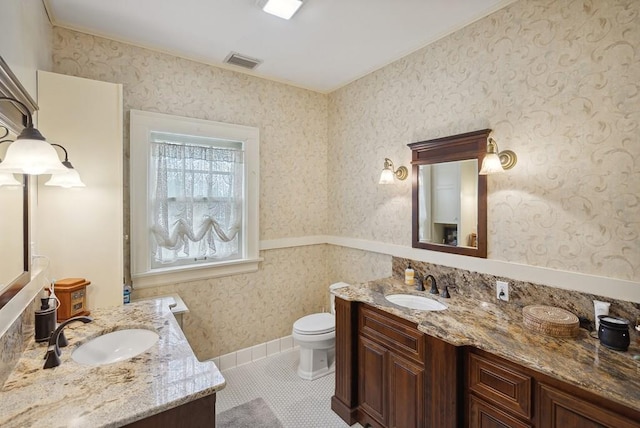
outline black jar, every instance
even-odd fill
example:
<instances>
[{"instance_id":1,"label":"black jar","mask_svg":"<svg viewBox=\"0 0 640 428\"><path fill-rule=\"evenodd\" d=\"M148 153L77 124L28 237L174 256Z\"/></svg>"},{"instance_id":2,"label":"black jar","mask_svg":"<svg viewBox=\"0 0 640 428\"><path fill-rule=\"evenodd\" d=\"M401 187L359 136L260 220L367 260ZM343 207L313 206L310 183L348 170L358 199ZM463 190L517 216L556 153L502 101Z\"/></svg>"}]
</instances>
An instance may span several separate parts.
<instances>
[{"instance_id":1,"label":"black jar","mask_svg":"<svg viewBox=\"0 0 640 428\"><path fill-rule=\"evenodd\" d=\"M630 344L629 321L623 318L607 315L599 315L598 317L600 322L599 325L598 336L602 345L608 348L619 351L627 351Z\"/></svg>"}]
</instances>

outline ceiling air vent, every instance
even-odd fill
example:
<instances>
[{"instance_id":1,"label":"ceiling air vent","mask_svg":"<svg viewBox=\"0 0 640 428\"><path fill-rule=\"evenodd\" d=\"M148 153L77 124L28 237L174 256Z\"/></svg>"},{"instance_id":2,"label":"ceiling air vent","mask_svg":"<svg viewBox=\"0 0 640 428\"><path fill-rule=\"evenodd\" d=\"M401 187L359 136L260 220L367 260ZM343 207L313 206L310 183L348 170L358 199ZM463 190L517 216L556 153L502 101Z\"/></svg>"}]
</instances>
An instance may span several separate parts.
<instances>
[{"instance_id":1,"label":"ceiling air vent","mask_svg":"<svg viewBox=\"0 0 640 428\"><path fill-rule=\"evenodd\" d=\"M225 59L224 62L230 64L238 66L249 69L253 69L263 62L257 59L248 57L235 52L231 52Z\"/></svg>"}]
</instances>

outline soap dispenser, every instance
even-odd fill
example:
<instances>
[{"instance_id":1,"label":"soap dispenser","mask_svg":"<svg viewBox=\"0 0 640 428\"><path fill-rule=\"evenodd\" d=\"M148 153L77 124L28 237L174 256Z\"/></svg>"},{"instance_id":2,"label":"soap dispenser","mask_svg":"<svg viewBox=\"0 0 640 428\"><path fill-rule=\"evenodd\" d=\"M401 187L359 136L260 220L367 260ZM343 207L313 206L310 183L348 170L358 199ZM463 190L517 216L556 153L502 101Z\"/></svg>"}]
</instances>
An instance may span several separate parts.
<instances>
[{"instance_id":1,"label":"soap dispenser","mask_svg":"<svg viewBox=\"0 0 640 428\"><path fill-rule=\"evenodd\" d=\"M415 281L415 272L411 265L409 264L405 270L405 277L404 281L406 285L414 285Z\"/></svg>"},{"instance_id":2,"label":"soap dispenser","mask_svg":"<svg viewBox=\"0 0 640 428\"><path fill-rule=\"evenodd\" d=\"M41 305L40 310L35 310L35 341L40 342L47 341L56 327L56 309L55 302L52 308L49 304L50 297L41 298Z\"/></svg>"}]
</instances>

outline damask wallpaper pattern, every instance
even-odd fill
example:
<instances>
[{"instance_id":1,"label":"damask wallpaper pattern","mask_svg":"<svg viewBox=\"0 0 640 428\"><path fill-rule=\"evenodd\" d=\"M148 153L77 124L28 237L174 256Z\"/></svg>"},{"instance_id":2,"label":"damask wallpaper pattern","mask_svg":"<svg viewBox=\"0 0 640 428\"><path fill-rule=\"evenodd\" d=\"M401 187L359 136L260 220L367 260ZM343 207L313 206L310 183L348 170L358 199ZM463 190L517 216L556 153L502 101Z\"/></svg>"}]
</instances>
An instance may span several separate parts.
<instances>
[{"instance_id":1,"label":"damask wallpaper pattern","mask_svg":"<svg viewBox=\"0 0 640 428\"><path fill-rule=\"evenodd\" d=\"M128 110L134 109L164 113L257 127L260 133L260 240L325 234L327 210L326 150L327 146L327 96L298 88L206 65L114 41L60 28L54 28L53 72L123 84L125 119L125 156L128 160ZM320 310L328 304L328 284L326 276L327 245L260 252L264 260L256 274L241 275L135 291L134 296L145 297L178 291L191 310L184 320L185 333L198 357L202 360L291 334L292 323L299 317ZM125 215L125 230L129 220Z\"/></svg>"},{"instance_id":2,"label":"damask wallpaper pattern","mask_svg":"<svg viewBox=\"0 0 640 428\"><path fill-rule=\"evenodd\" d=\"M521 0L331 94L329 108L329 211L329 234L353 237L409 246L411 242L411 180L383 188L376 183L385 157L389 157L398 165L409 165L410 153L408 143L490 127L500 148L514 150L520 159L515 168L504 174L490 176L488 208L489 258L516 263L636 281L640 280L640 73L640 2L629 0L577 0L571 1Z\"/></svg>"},{"instance_id":3,"label":"damask wallpaper pattern","mask_svg":"<svg viewBox=\"0 0 640 428\"><path fill-rule=\"evenodd\" d=\"M261 135L261 240L318 235L331 235L410 246L411 198L410 179L390 187L376 184L386 156L398 166L410 164L408 143L490 127L500 148L517 151L520 163L506 174L489 177L489 259L636 281L640 280L640 126L640 2L632 0L520 0L327 96L65 29L54 28L53 72L124 84L124 107L195 117L259 127ZM209 358L289 334L293 320L327 305L327 284L340 280L357 282L391 275L391 256L327 245L261 251L265 260L258 273L135 291L141 297L178 291L192 311L185 319L185 331L199 358Z\"/></svg>"}]
</instances>

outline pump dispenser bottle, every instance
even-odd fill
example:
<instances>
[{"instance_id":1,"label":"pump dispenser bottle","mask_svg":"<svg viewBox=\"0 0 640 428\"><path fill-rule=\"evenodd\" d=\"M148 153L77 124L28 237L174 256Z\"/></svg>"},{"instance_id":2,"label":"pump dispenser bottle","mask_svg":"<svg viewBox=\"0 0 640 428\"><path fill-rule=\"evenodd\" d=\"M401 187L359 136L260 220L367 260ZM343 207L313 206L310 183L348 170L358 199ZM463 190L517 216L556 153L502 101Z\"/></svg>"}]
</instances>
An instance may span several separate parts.
<instances>
[{"instance_id":1,"label":"pump dispenser bottle","mask_svg":"<svg viewBox=\"0 0 640 428\"><path fill-rule=\"evenodd\" d=\"M405 284L410 285L414 285L415 283L415 272L411 265L409 264L405 270L405 281L404 279Z\"/></svg>"},{"instance_id":2,"label":"pump dispenser bottle","mask_svg":"<svg viewBox=\"0 0 640 428\"><path fill-rule=\"evenodd\" d=\"M40 342L47 341L56 327L56 307L55 300L53 306L49 306L49 297L41 298L41 305L40 310L36 310L35 315L35 341Z\"/></svg>"}]
</instances>

